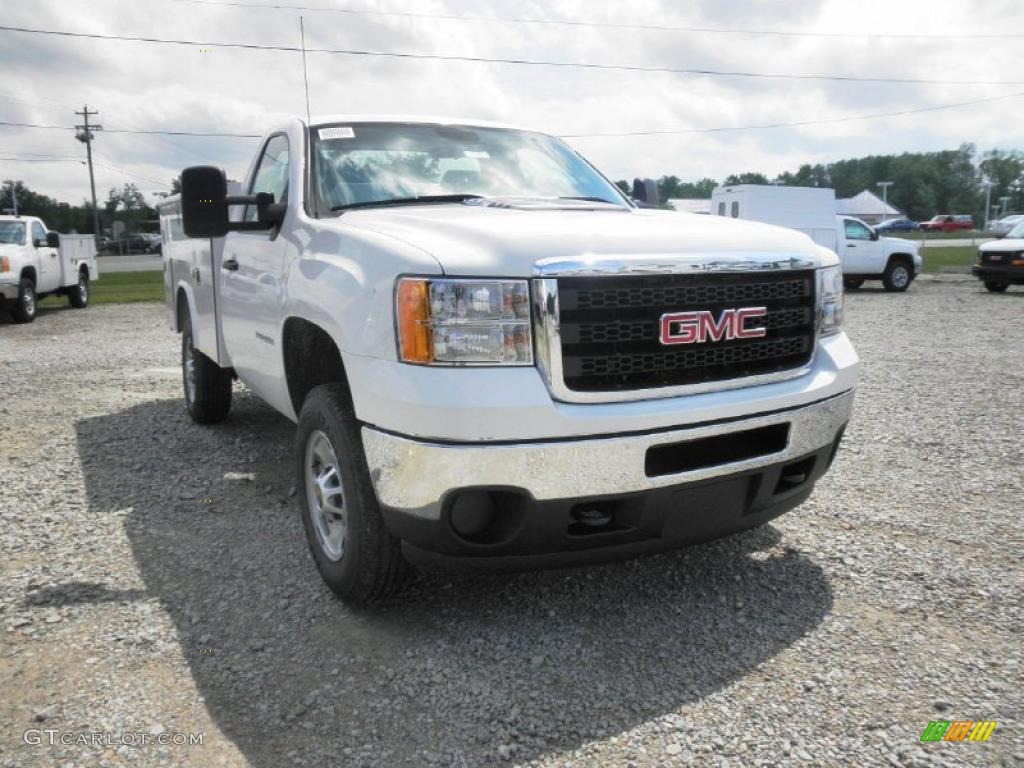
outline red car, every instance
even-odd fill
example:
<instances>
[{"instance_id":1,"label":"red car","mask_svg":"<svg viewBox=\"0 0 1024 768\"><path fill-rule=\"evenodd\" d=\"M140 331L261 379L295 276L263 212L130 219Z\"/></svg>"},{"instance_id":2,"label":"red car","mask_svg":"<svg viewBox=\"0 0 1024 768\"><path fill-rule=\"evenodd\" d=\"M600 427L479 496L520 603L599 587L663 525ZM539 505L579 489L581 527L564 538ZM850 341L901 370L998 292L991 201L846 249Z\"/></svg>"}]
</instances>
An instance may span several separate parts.
<instances>
[{"instance_id":1,"label":"red car","mask_svg":"<svg viewBox=\"0 0 1024 768\"><path fill-rule=\"evenodd\" d=\"M944 214L935 216L930 220L919 223L920 229L927 231L937 231L974 230L974 224L972 215L955 215Z\"/></svg>"}]
</instances>

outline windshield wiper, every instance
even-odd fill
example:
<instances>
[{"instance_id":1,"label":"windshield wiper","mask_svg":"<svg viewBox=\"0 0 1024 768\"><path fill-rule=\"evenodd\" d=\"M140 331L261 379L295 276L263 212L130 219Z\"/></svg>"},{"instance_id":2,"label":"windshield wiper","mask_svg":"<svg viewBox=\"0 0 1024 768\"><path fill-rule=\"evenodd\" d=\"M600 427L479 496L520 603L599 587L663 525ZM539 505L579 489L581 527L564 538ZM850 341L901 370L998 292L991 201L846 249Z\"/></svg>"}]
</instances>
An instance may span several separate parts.
<instances>
[{"instance_id":1,"label":"windshield wiper","mask_svg":"<svg viewBox=\"0 0 1024 768\"><path fill-rule=\"evenodd\" d=\"M455 203L473 199L481 199L484 195L459 193L461 194L426 195L387 199L383 200L358 202L331 207L332 212L363 208L421 204L450 202Z\"/></svg>"},{"instance_id":2,"label":"windshield wiper","mask_svg":"<svg viewBox=\"0 0 1024 768\"><path fill-rule=\"evenodd\" d=\"M561 200L571 200L587 202L605 203L606 204L622 207L622 203L608 200L604 198L593 196L563 196L558 198Z\"/></svg>"}]
</instances>

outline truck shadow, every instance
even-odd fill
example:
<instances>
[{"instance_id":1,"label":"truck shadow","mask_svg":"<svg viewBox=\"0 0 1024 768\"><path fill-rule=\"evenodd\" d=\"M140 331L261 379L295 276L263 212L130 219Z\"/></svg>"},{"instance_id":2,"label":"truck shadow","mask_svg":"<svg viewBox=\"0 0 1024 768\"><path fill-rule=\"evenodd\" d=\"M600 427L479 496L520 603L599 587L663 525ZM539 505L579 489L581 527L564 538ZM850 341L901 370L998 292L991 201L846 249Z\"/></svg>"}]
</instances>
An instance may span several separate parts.
<instances>
[{"instance_id":1,"label":"truck shadow","mask_svg":"<svg viewBox=\"0 0 1024 768\"><path fill-rule=\"evenodd\" d=\"M309 556L290 490L292 424L246 394L238 391L229 421L210 429L191 425L179 400L155 401L77 423L77 439L91 512L102 519L119 509L148 595L158 597L173 621L196 686L213 720L254 766L273 768L286 764L478 764L491 760L519 760L574 749L698 702L755 669L811 631L831 608L833 594L821 569L799 551L778 547L779 534L772 526L672 554L587 569L511 575L465 576L426 575L385 607L355 612L333 598L321 583ZM102 585L71 589L72 599L106 598Z\"/></svg>"}]
</instances>

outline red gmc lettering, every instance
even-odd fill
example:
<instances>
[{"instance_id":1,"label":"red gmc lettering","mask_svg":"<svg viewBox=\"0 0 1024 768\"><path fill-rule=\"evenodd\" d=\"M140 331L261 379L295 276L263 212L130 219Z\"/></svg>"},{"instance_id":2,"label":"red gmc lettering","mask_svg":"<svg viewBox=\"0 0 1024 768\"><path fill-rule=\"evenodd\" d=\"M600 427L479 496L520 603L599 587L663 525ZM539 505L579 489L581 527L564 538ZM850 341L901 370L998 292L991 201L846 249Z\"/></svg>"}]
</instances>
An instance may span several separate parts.
<instances>
[{"instance_id":1,"label":"red gmc lettering","mask_svg":"<svg viewBox=\"0 0 1024 768\"><path fill-rule=\"evenodd\" d=\"M663 314L661 318L660 329L660 342L664 345L689 344L738 339L747 339L764 337L767 330L763 327L749 327L746 321L767 315L766 307L751 307L753 308L730 309L723 310L717 319L707 310Z\"/></svg>"}]
</instances>

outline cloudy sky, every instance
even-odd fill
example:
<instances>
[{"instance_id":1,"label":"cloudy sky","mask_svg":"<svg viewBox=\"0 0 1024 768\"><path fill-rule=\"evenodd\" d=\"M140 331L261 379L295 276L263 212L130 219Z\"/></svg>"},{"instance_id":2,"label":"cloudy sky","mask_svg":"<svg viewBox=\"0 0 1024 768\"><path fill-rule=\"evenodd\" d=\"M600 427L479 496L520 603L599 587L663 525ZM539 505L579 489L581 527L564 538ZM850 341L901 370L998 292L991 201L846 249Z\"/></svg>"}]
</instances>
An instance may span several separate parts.
<instances>
[{"instance_id":1,"label":"cloudy sky","mask_svg":"<svg viewBox=\"0 0 1024 768\"><path fill-rule=\"evenodd\" d=\"M948 81L962 84L861 82L682 74L309 53L308 60L312 114L383 113L466 116L517 123L564 135L700 129L835 119L1022 94L977 105L894 117L768 129L628 137L602 136L567 139L612 178L673 173L687 180L751 170L771 174L800 165L868 154L942 149L973 141L981 148L1024 148L1024 5L1019 0L902 2L831 0L635 0L623 4L584 0L210 0L5 0L0 25L73 32L298 47L300 14L305 17L307 47L666 68ZM47 36L0 30L0 121L69 126L79 121L72 112L87 101L105 128L263 133L283 116L305 113L300 53L174 45ZM184 165L214 163L241 177L256 140L100 133L95 143L98 196L122 182L132 181L148 194L161 191ZM38 191L75 203L89 194L83 147L69 130L0 127L0 179L17 178ZM583 22L587 24L514 23L507 19ZM702 27L697 31L637 27ZM272 6L307 6L302 11Z\"/></svg>"}]
</instances>

